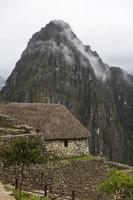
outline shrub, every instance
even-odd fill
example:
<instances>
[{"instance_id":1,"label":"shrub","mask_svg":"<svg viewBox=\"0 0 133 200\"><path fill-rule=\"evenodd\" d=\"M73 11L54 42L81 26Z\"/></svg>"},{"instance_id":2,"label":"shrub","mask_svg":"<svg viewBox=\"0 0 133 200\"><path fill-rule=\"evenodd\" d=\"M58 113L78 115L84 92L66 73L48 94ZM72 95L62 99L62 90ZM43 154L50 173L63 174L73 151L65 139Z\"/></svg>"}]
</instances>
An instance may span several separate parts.
<instances>
[{"instance_id":1,"label":"shrub","mask_svg":"<svg viewBox=\"0 0 133 200\"><path fill-rule=\"evenodd\" d=\"M24 175L24 169L25 167L29 167L32 164L42 163L42 162L46 161L46 159L43 153L43 145L41 141L41 139L32 137L34 138L17 138L12 141L12 143L7 146L4 146L4 147L0 149L0 158L4 165L7 166L19 166L21 170L21 177L20 192L23 183Z\"/></svg>"},{"instance_id":2,"label":"shrub","mask_svg":"<svg viewBox=\"0 0 133 200\"><path fill-rule=\"evenodd\" d=\"M109 173L106 180L104 181L103 182L100 187L101 191L107 194L111 194L115 195L118 194L121 198L121 194L126 198L130 200L131 199L133 199L133 177L129 176L127 173L113 169L112 168Z\"/></svg>"}]
</instances>

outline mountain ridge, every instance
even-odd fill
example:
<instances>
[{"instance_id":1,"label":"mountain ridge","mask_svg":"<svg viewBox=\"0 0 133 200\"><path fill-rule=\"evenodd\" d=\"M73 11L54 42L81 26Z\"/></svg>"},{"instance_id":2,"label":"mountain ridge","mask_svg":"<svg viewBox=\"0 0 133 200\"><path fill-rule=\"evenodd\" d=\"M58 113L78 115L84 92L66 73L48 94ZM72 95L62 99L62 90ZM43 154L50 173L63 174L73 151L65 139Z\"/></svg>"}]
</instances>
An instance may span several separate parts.
<instances>
[{"instance_id":1,"label":"mountain ridge","mask_svg":"<svg viewBox=\"0 0 133 200\"><path fill-rule=\"evenodd\" d=\"M123 121L125 118L120 117L124 103L121 102L122 106L120 109L119 106L120 101L117 101L122 89L124 95L129 95L125 92L129 85L129 79L130 81L130 99L133 95L133 91L132 87L133 83L132 77L124 72L110 67L102 61L97 52L91 50L90 46L84 45L73 32L68 24L62 21L53 20L38 32L33 35L29 42L20 59L17 63L13 71L7 80L2 92L2 93L6 100L10 101L27 102L59 103L65 105L85 126L91 130L91 152L96 155L103 155L114 161L121 162L126 162L129 164L133 163L133 159L129 156L133 152L133 148L126 152L127 142L131 142L127 137L131 137L131 131L126 134L127 130L124 125ZM132 119L132 114L128 110L129 108L124 110L124 116L128 112ZM117 83L117 73L121 79L120 84ZM132 102L128 100L131 108L133 106ZM116 94L115 87L118 89ZM131 125L127 128L132 129ZM125 83L124 89L122 83Z\"/></svg>"}]
</instances>

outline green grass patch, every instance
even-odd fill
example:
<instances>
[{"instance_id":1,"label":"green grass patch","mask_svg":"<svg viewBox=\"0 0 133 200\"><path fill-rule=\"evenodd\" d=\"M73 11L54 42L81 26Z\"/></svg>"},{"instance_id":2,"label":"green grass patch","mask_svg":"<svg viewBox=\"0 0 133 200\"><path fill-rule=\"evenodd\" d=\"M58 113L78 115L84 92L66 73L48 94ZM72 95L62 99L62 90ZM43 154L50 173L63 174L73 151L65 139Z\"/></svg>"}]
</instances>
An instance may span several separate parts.
<instances>
[{"instance_id":1,"label":"green grass patch","mask_svg":"<svg viewBox=\"0 0 133 200\"><path fill-rule=\"evenodd\" d=\"M54 157L49 160L49 161L53 161L51 162L56 161L61 161L65 160L72 161L80 161L87 160L85 161L90 160L96 160L97 158L97 157L90 155L82 155L78 156L74 156L70 157L72 156L66 157Z\"/></svg>"},{"instance_id":2,"label":"green grass patch","mask_svg":"<svg viewBox=\"0 0 133 200\"><path fill-rule=\"evenodd\" d=\"M66 160L93 160L97 158L91 155L82 155L80 156L67 157ZM65 158L64 157L64 159L65 159Z\"/></svg>"},{"instance_id":3,"label":"green grass patch","mask_svg":"<svg viewBox=\"0 0 133 200\"><path fill-rule=\"evenodd\" d=\"M14 190L13 191L13 195L15 199L16 200L43 200L41 199L46 200L53 200L49 197L45 197L44 199L44 197L42 198L38 195L34 195L30 193L22 191L21 190L21 194L20 191ZM59 200L57 198L54 200Z\"/></svg>"}]
</instances>

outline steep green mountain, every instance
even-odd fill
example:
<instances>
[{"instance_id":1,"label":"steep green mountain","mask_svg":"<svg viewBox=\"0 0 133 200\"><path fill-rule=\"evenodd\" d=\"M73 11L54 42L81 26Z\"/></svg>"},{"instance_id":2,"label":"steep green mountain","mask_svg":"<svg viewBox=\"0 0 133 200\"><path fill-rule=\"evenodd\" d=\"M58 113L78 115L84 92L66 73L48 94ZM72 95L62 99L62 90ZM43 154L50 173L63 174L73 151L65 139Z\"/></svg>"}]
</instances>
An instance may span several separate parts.
<instances>
[{"instance_id":1,"label":"steep green mountain","mask_svg":"<svg viewBox=\"0 0 133 200\"><path fill-rule=\"evenodd\" d=\"M39 102L60 103L65 105L85 126L91 130L91 152L96 155L104 155L108 158L115 161L133 163L133 158L129 159L127 158L126 145L128 145L127 138L127 133L123 122L124 118L121 119L121 108L119 108L119 103L117 103L117 94L115 87L117 84L117 76L116 78L117 71L114 67L110 69L108 65L104 63L96 52L91 50L90 46L85 46L75 35L68 24L59 20L53 20L38 32L33 35L29 42L20 59L17 63L13 71L7 80L2 92L6 100L10 101L27 102ZM129 85L125 85L125 95L127 95L126 91L128 86ZM131 97L132 95L132 87L131 89ZM130 145L132 144L129 138Z\"/></svg>"}]
</instances>

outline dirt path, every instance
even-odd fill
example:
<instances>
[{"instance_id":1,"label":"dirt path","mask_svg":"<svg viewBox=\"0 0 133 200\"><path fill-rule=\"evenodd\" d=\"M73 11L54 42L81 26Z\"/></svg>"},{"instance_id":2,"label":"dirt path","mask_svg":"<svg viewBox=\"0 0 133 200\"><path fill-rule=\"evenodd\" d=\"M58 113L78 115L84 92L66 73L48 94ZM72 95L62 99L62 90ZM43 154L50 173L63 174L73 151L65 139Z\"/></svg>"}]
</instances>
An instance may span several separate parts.
<instances>
[{"instance_id":1,"label":"dirt path","mask_svg":"<svg viewBox=\"0 0 133 200\"><path fill-rule=\"evenodd\" d=\"M11 197L5 189L4 186L0 181L0 200L15 200L12 196Z\"/></svg>"}]
</instances>

